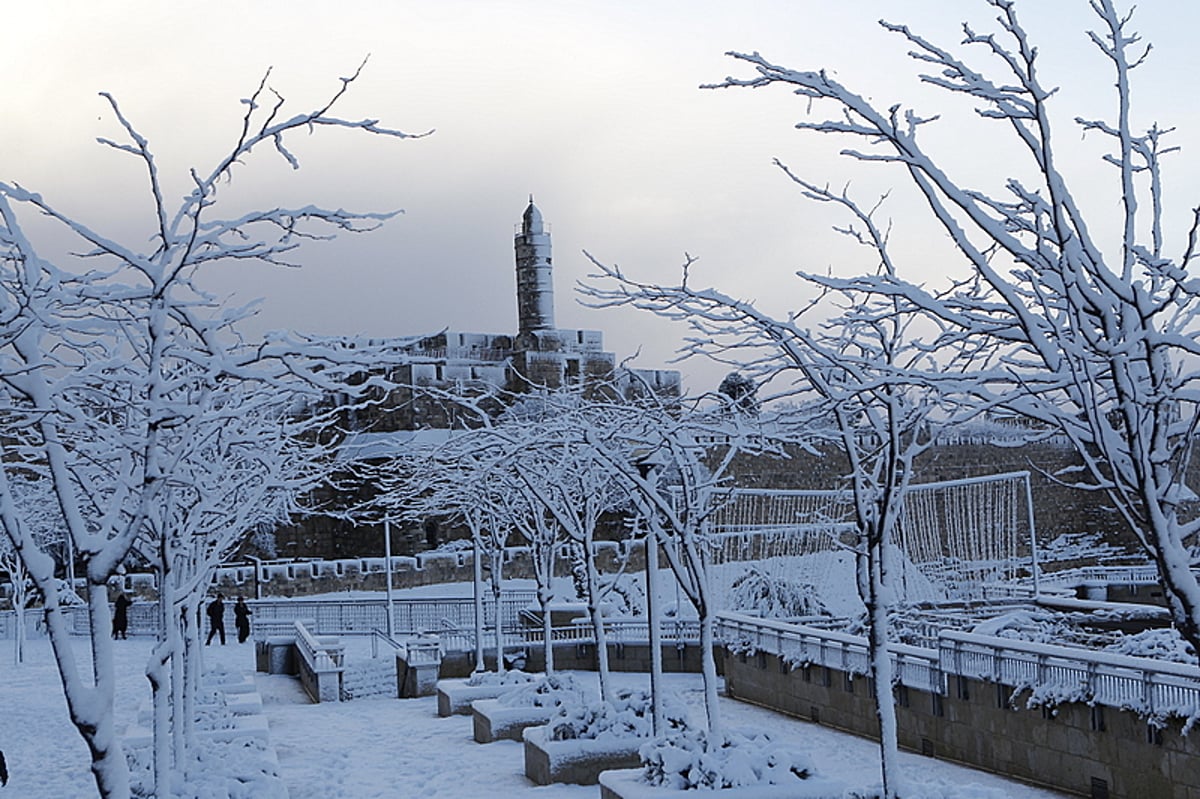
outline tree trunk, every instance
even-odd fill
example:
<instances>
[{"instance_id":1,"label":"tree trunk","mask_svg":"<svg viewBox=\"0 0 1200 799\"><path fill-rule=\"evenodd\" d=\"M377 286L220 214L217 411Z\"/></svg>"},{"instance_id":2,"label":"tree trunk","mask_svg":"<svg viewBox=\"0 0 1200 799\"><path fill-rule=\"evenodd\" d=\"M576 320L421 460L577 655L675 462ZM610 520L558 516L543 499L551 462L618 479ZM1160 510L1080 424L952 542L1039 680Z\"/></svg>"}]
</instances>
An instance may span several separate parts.
<instances>
[{"instance_id":1,"label":"tree trunk","mask_svg":"<svg viewBox=\"0 0 1200 799\"><path fill-rule=\"evenodd\" d=\"M584 555L587 574L588 610L593 629L597 652L597 666L601 700L612 701L610 673L605 626L600 606L599 580L595 564L595 555L592 542L590 538L584 543L585 551Z\"/></svg>"},{"instance_id":2,"label":"tree trunk","mask_svg":"<svg viewBox=\"0 0 1200 799\"><path fill-rule=\"evenodd\" d=\"M56 597L47 599L46 618L55 657L58 663L70 717L84 739L91 753L91 770L101 797L105 799L130 799L130 776L125 756L115 729L113 713L115 671L112 658L111 621L107 597L107 585L88 582L88 610L91 623L92 669L92 685L80 674L73 655L69 627L63 609L58 606Z\"/></svg>"},{"instance_id":3,"label":"tree trunk","mask_svg":"<svg viewBox=\"0 0 1200 799\"><path fill-rule=\"evenodd\" d=\"M550 602L552 595L548 587L539 586L538 597L542 613L542 623L544 642L545 674L549 675L554 673L554 662L552 632L552 622L550 608Z\"/></svg>"},{"instance_id":4,"label":"tree trunk","mask_svg":"<svg viewBox=\"0 0 1200 799\"><path fill-rule=\"evenodd\" d=\"M868 649L871 678L874 684L876 713L880 731L880 760L882 779L882 799L895 799L897 787L895 783L900 773L896 714L893 696L893 666L888 645L888 593L883 582L888 572L884 561L883 546L874 543L868 548L869 553L865 558L859 557L860 566L868 572L860 582L868 587L866 601L868 625Z\"/></svg>"},{"instance_id":5,"label":"tree trunk","mask_svg":"<svg viewBox=\"0 0 1200 799\"><path fill-rule=\"evenodd\" d=\"M484 608L482 566L482 540L479 530L473 530L473 593L475 638L474 642L475 656L475 672L483 672L485 668L483 635L485 610Z\"/></svg>"},{"instance_id":6,"label":"tree trunk","mask_svg":"<svg viewBox=\"0 0 1200 799\"><path fill-rule=\"evenodd\" d=\"M501 578L502 558L502 551L497 547L492 554L492 570L491 579L493 599L493 619L495 644L496 672L501 674L505 672L504 655L502 610L501 602L502 586Z\"/></svg>"},{"instance_id":7,"label":"tree trunk","mask_svg":"<svg viewBox=\"0 0 1200 799\"><path fill-rule=\"evenodd\" d=\"M171 709L173 700L172 663L176 658L175 637L172 633L173 600L169 574L160 570L159 579L159 595L157 604L159 628L156 645L146 666L146 675L151 685L153 726L152 731L154 788L157 799L167 799L171 796L170 775L173 771L172 750Z\"/></svg>"},{"instance_id":8,"label":"tree trunk","mask_svg":"<svg viewBox=\"0 0 1200 799\"><path fill-rule=\"evenodd\" d=\"M700 641L705 702L709 734L708 739L710 747L721 744L723 731L720 717L718 681L714 655L714 623L710 612L706 607L700 616Z\"/></svg>"}]
</instances>

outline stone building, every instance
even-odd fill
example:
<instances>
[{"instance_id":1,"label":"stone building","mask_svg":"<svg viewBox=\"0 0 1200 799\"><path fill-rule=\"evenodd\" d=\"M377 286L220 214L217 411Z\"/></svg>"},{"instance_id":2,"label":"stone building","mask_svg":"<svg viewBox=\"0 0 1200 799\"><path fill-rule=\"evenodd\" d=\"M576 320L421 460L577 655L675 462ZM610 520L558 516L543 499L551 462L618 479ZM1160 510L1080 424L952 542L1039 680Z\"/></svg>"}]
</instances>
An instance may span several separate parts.
<instances>
[{"instance_id":1,"label":"stone building","mask_svg":"<svg viewBox=\"0 0 1200 799\"><path fill-rule=\"evenodd\" d=\"M450 329L421 339L373 342L389 351L388 392L374 396L371 404L346 411L342 426L349 432L341 448L346 458L368 458L403 447L418 446L443 439L448 431L477 426L477 416L454 398L472 398L488 412L500 413L509 402L527 393L576 385L633 396L650 391L669 398L681 395L680 372L673 370L633 370L617 366L616 354L604 350L602 331L558 328L555 323L551 234L531 196L514 240L517 318L517 331L504 333L470 332ZM373 525L354 525L335 513L313 516L276 533L279 556L334 557L381 554L382 533ZM371 487L344 480L337 493L322 498L327 507L347 507L367 499ZM395 554L413 554L438 537L418 529L393 531Z\"/></svg>"},{"instance_id":2,"label":"stone building","mask_svg":"<svg viewBox=\"0 0 1200 799\"><path fill-rule=\"evenodd\" d=\"M444 399L448 395L497 397L495 408L499 411L507 398L532 391L578 385L613 385L626 396L649 390L668 396L678 396L682 388L679 371L618 369L616 354L604 350L603 333L597 330L557 328L555 320L551 235L542 214L531 198L514 241L516 282L517 326L515 333L470 332L448 329L403 347L404 362L390 374L395 388L375 408L357 413L350 426L357 431L387 432L404 430L455 429L471 423L461 407Z\"/></svg>"}]
</instances>

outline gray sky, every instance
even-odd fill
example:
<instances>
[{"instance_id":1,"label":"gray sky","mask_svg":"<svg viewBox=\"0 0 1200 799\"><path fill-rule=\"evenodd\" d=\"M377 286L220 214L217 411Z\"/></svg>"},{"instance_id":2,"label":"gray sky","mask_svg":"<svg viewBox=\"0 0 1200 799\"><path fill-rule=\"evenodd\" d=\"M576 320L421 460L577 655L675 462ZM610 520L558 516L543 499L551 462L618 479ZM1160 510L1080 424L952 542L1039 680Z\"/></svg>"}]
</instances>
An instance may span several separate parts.
<instances>
[{"instance_id":1,"label":"gray sky","mask_svg":"<svg viewBox=\"0 0 1200 799\"><path fill-rule=\"evenodd\" d=\"M239 266L221 273L219 283L242 299L266 298L257 326L334 334L407 335L444 328L507 333L516 326L512 235L530 192L553 230L558 325L604 329L607 347L623 356L642 344L641 366L654 367L671 358L684 329L632 312L590 310L577 305L571 288L589 272L582 249L641 278L675 281L685 250L700 259L692 278L782 312L804 301L794 270L851 269L858 255L828 229L838 218L805 202L770 161L776 156L816 182L847 183L864 200L903 182L900 174L864 169L836 156L837 141L792 130L795 121L824 115L782 90L701 91L697 86L748 71L722 54L727 50L758 50L775 62L802 69L829 68L844 83L885 104L904 100L926 115L946 110L946 121L932 134L964 176L981 186L1000 186L1006 157L964 113L917 84L903 41L874 24L881 17L904 23L945 45L956 43L963 18L983 27L992 15L982 0L755 0L751 2L574 0L311 2L51 2L6 8L4 112L0 122L0 179L20 183L111 235L143 236L151 220L143 175L135 161L95 145L94 137L120 134L97 91L112 92L155 150L173 197L185 192L188 167L205 170L232 145L245 98L272 65L271 85L303 111L314 107L369 53L370 63L340 109L344 116L379 118L383 124L414 132L437 128L426 140L393 141L328 130L290 142L303 167L298 173L266 154L239 169L225 199L234 206L309 201L361 210L405 209L381 231L308 250L302 271ZM1200 5L1186 0L1150 0L1139 7L1133 27L1156 44L1135 98L1135 119L1180 127L1167 185L1177 254L1186 210L1200 199L1200 120L1192 89L1200 63L1192 38L1200 26ZM1115 174L1096 166L1101 140L1082 139L1068 121L1077 114L1110 117L1111 68L1083 36L1092 21L1085 0L1028 0L1017 7L1043 53L1043 82L1061 88L1058 133L1069 168L1087 176L1090 208L1115 213ZM898 189L888 203L902 266L912 278L935 280L955 267L909 193ZM693 391L713 388L727 369L698 363L680 365Z\"/></svg>"}]
</instances>

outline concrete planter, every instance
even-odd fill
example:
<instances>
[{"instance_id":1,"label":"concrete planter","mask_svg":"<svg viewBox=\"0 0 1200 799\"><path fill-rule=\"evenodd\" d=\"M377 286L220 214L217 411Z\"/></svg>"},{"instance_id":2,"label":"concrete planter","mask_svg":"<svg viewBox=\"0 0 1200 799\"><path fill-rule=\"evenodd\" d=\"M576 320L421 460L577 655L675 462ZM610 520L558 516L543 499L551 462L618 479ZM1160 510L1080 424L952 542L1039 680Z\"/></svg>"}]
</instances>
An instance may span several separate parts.
<instances>
[{"instance_id":1,"label":"concrete planter","mask_svg":"<svg viewBox=\"0 0 1200 799\"><path fill-rule=\"evenodd\" d=\"M842 799L847 786L843 783L827 778L815 777L782 785L763 785L722 789L715 791L681 791L668 788L649 785L641 781L643 770L639 768L606 771L600 775L601 799L685 799L702 794L711 799Z\"/></svg>"},{"instance_id":2,"label":"concrete planter","mask_svg":"<svg viewBox=\"0 0 1200 799\"><path fill-rule=\"evenodd\" d=\"M471 715L472 702L483 699L493 699L515 686L507 685L483 685L473 686L467 684L467 679L439 680L437 684L438 714L441 718L456 715Z\"/></svg>"},{"instance_id":3,"label":"concrete planter","mask_svg":"<svg viewBox=\"0 0 1200 799\"><path fill-rule=\"evenodd\" d=\"M479 743L490 743L497 740L521 741L524 728L547 724L557 709L548 707L510 706L503 704L500 699L482 699L472 702L471 707L474 731L474 740Z\"/></svg>"},{"instance_id":4,"label":"concrete planter","mask_svg":"<svg viewBox=\"0 0 1200 799\"><path fill-rule=\"evenodd\" d=\"M640 765L638 750L647 739L630 739L608 740L581 739L562 741L547 740L548 726L527 727L523 732L525 771L527 778L539 785L558 783L589 785L597 784L601 772L613 769L628 769Z\"/></svg>"}]
</instances>

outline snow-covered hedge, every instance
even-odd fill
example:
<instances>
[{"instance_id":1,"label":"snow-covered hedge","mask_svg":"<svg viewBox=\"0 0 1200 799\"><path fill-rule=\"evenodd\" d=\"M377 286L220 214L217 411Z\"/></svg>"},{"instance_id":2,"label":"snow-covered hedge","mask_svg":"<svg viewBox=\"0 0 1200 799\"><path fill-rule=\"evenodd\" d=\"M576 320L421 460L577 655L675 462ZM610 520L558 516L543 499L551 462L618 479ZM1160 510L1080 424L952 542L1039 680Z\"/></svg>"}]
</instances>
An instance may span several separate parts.
<instances>
[{"instance_id":1,"label":"snow-covered hedge","mask_svg":"<svg viewBox=\"0 0 1200 799\"><path fill-rule=\"evenodd\" d=\"M649 738L653 733L653 714L650 694L643 690L618 690L612 702L603 700L583 705L565 705L549 725L549 740ZM671 730L686 729L688 722L688 714L681 701L670 695L664 697L664 719Z\"/></svg>"},{"instance_id":2,"label":"snow-covered hedge","mask_svg":"<svg viewBox=\"0 0 1200 799\"><path fill-rule=\"evenodd\" d=\"M644 767L644 778L647 783L676 790L716 789L763 785L778 785L807 779L815 773L811 761L806 755L772 741L768 734L729 732L718 742L709 742L706 731L689 729L672 732L642 746L640 752Z\"/></svg>"}]
</instances>

